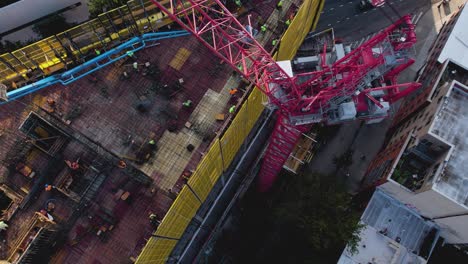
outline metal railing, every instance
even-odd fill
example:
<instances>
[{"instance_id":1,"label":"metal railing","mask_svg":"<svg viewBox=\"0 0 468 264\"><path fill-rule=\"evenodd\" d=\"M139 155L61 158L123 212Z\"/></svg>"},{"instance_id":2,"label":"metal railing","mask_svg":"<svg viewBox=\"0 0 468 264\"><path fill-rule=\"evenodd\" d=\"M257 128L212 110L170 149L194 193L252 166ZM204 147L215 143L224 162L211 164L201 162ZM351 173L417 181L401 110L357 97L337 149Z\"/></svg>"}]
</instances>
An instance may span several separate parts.
<instances>
[{"instance_id":1,"label":"metal railing","mask_svg":"<svg viewBox=\"0 0 468 264\"><path fill-rule=\"evenodd\" d=\"M95 18L63 32L41 40L17 50L0 55L0 83L7 85L9 90L13 90L41 79L56 72L65 70L95 58L98 53L108 51L130 39L148 33L155 32L160 28L168 25L173 22L163 14L148 0L130 0L127 4L104 13ZM162 2L168 4L168 0Z\"/></svg>"}]
</instances>

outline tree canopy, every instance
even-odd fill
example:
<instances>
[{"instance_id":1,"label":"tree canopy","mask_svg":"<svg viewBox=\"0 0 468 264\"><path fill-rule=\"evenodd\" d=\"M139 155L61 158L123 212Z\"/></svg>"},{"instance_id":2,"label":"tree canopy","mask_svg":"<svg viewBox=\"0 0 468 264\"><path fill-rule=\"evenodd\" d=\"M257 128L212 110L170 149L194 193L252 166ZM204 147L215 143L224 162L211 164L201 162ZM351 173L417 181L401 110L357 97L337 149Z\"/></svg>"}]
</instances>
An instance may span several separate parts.
<instances>
[{"instance_id":1,"label":"tree canopy","mask_svg":"<svg viewBox=\"0 0 468 264\"><path fill-rule=\"evenodd\" d=\"M314 251L321 252L341 247L349 242L352 249L356 250L359 239L359 232L362 227L359 223L360 213L352 209L352 200L350 196L342 185L336 182L335 177L327 175L317 174L305 175L296 177L285 192L285 195L281 202L275 207L274 212L280 226L290 226L303 235L306 242Z\"/></svg>"},{"instance_id":2,"label":"tree canopy","mask_svg":"<svg viewBox=\"0 0 468 264\"><path fill-rule=\"evenodd\" d=\"M120 6L125 4L128 1L124 0L89 0L88 2L88 6L91 18L92 17L96 17L100 14L104 12L104 10L108 11L109 10Z\"/></svg>"},{"instance_id":3,"label":"tree canopy","mask_svg":"<svg viewBox=\"0 0 468 264\"><path fill-rule=\"evenodd\" d=\"M234 263L311 263L318 264L335 262L348 242L351 248L357 249L359 240L359 232L362 227L359 223L361 213L353 207L351 198L343 185L337 182L336 177L331 175L311 174L303 175L283 175L279 177L280 181L270 195L259 194L254 191L250 192L244 199L242 203L242 212L238 228L229 231L223 236L223 240L217 244L216 255L211 263L216 263L220 256L227 255L235 256Z\"/></svg>"},{"instance_id":4,"label":"tree canopy","mask_svg":"<svg viewBox=\"0 0 468 264\"><path fill-rule=\"evenodd\" d=\"M32 30L42 38L44 38L57 34L66 30L72 27L75 24L69 23L67 22L65 18L61 15L57 14L51 16L36 23L32 28Z\"/></svg>"}]
</instances>

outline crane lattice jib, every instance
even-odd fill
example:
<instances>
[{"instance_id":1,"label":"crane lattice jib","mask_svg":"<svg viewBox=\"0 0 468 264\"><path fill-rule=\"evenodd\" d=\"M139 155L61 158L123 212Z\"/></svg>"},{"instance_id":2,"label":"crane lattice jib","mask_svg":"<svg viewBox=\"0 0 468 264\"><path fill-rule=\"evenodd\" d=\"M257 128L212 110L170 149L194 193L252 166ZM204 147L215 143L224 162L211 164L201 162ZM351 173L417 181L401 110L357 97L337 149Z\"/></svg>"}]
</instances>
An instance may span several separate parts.
<instances>
[{"instance_id":1,"label":"crane lattice jib","mask_svg":"<svg viewBox=\"0 0 468 264\"><path fill-rule=\"evenodd\" d=\"M168 6L155 0L151 1L177 23L190 32L206 46L231 66L235 70L242 74L245 78L252 82L268 96L271 103L283 109L291 100L300 98L299 92L296 85L291 77L276 63L272 57L255 39L252 35L229 11L219 0L172 0Z\"/></svg>"},{"instance_id":2,"label":"crane lattice jib","mask_svg":"<svg viewBox=\"0 0 468 264\"><path fill-rule=\"evenodd\" d=\"M331 65L322 64L326 67L320 71L302 74L290 78L265 49L254 38L248 28L240 23L219 0L173 0L166 4L153 0L151 1L172 19L195 36L206 46L247 79L252 82L268 96L271 104L280 108L282 113L288 116L299 116L309 114L325 113L332 98L351 95L356 92L357 85L369 71L385 63L385 54L376 55L372 48L386 41L390 44L392 53L411 47L416 40L410 16L405 16L350 53L340 60ZM324 118L316 118L312 123L324 121Z\"/></svg>"},{"instance_id":3,"label":"crane lattice jib","mask_svg":"<svg viewBox=\"0 0 468 264\"><path fill-rule=\"evenodd\" d=\"M325 112L324 107L328 105L330 99L339 96L353 95L357 91L361 92L364 89L358 85L362 81L365 76L378 67L389 63L388 58L398 58L395 62L386 69L389 73L389 78L393 77L402 70L407 67L413 62L412 59L402 56L410 52L408 51L416 42L416 37L414 31L414 26L411 22L411 17L407 15L388 27L372 38L336 62L329 66L326 65L319 75L305 83L299 89L301 92L311 88L310 96L302 96L301 102L292 114L298 114L305 109L313 113L320 111ZM380 72L385 77L385 72ZM400 59L396 54L400 54Z\"/></svg>"}]
</instances>

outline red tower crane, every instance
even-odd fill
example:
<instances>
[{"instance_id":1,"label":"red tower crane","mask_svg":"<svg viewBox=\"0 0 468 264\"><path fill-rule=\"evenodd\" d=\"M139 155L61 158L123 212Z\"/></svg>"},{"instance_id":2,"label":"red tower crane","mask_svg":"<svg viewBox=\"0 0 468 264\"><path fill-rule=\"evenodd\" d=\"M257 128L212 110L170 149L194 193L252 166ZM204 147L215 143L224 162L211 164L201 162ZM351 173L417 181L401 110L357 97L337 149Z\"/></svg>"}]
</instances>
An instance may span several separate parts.
<instances>
[{"instance_id":1,"label":"red tower crane","mask_svg":"<svg viewBox=\"0 0 468 264\"><path fill-rule=\"evenodd\" d=\"M294 147L302 132L310 129L312 124L322 122L334 124L356 119L382 119L388 115L389 104L412 92L420 86L418 83L395 84L396 76L415 61L411 58L410 49L416 41L413 24L409 15L402 18L345 56L330 65L327 62L326 46L320 57L321 70L289 76L263 47L253 37L251 27L242 25L219 0L171 0L168 6L154 0L151 1L173 20L190 32L208 48L216 54L268 96L269 100L269 107L277 109L277 121L264 157L259 177L259 190L264 191L269 189Z\"/></svg>"}]
</instances>

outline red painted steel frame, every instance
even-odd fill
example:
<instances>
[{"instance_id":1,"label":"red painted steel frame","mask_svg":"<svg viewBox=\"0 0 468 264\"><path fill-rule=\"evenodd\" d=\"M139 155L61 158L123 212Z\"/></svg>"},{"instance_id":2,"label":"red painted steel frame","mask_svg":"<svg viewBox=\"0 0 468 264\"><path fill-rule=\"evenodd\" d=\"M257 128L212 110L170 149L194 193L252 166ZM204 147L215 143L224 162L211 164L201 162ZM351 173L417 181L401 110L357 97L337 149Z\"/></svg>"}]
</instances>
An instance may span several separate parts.
<instances>
[{"instance_id":1,"label":"red painted steel frame","mask_svg":"<svg viewBox=\"0 0 468 264\"><path fill-rule=\"evenodd\" d=\"M264 156L259 178L258 191L263 192L268 191L273 184L286 161L289 157L302 133L310 129L312 125L293 126L288 123L288 117L283 115L279 115L275 125L275 128L269 140L269 144Z\"/></svg>"},{"instance_id":2,"label":"red painted steel frame","mask_svg":"<svg viewBox=\"0 0 468 264\"><path fill-rule=\"evenodd\" d=\"M263 47L258 43L252 35L229 11L219 0L170 0L170 7L166 7L155 0L151 1L177 23L190 32L207 47L220 57L234 69L242 74L245 78L254 83L268 96L271 103L277 106L283 111L287 104L300 98L297 86L294 82Z\"/></svg>"},{"instance_id":3,"label":"red painted steel frame","mask_svg":"<svg viewBox=\"0 0 468 264\"><path fill-rule=\"evenodd\" d=\"M255 39L245 26L240 23L219 0L170 0L168 5L151 0L157 6L173 20L190 32L201 42L247 79L252 82L268 96L271 104L279 108L279 115L266 152L259 177L261 191L268 190L290 154L301 133L309 129L311 125L292 126L288 117L320 113L327 108L331 99L343 96L355 96L358 85L370 71L385 63L385 54L374 53L373 49L386 40L391 45L394 52L409 49L416 41L410 15L404 17L332 65L327 65L323 55L321 63L323 70L289 77L270 55ZM389 90L385 99L392 102L420 87L416 84L405 84L406 90L400 91L401 86L375 88ZM394 81L399 73L415 61L410 60L396 67L386 74L386 80ZM380 106L379 102L368 93L373 89L367 89L359 96L366 96ZM398 34L404 37L390 38Z\"/></svg>"}]
</instances>

